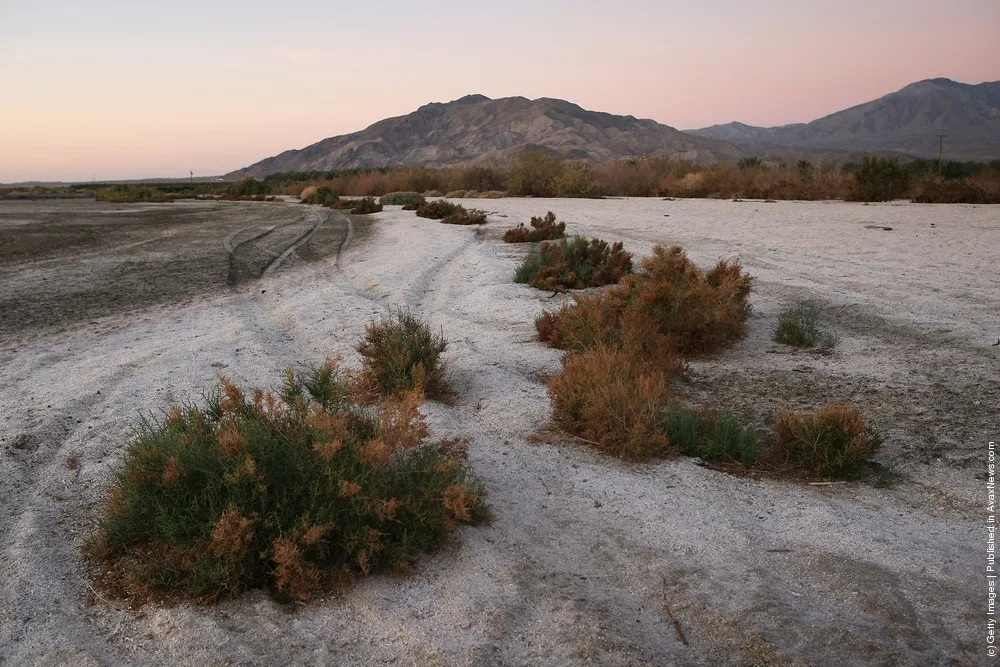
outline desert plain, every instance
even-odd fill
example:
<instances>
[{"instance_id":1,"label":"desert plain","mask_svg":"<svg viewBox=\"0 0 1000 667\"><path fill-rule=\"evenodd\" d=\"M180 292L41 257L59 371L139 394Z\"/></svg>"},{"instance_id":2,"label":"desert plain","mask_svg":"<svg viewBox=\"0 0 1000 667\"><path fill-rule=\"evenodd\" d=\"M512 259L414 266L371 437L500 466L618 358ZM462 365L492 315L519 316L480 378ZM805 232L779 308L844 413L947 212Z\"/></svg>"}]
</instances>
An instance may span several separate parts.
<instances>
[{"instance_id":1,"label":"desert plain","mask_svg":"<svg viewBox=\"0 0 1000 667\"><path fill-rule=\"evenodd\" d=\"M443 225L388 206L382 214L354 216L293 203L184 202L127 206L76 200L0 201L0 664L609 665L979 664L986 657L986 462L988 441L1000 438L1000 309L1000 211L996 206L634 199L510 199L463 202L491 213L481 229ZM346 591L301 605L281 605L261 590L213 606L148 604L137 609L92 589L81 551L100 517L102 500L139 416L198 399L224 375L242 386L275 386L284 369L338 355L349 368L360 364L354 348L368 322L397 306L411 309L449 339L445 357L456 402L424 404L433 437L469 437L471 466L487 488L492 524L461 529L442 551L423 557L412 574L365 578ZM532 320L572 299L512 283L513 271L528 248L501 243L502 230L552 210L575 233L621 242L640 258L656 244L681 244L699 265L737 256L755 280L747 337L724 353L694 362L679 390L690 404L726 407L763 429L780 406L811 408L835 401L858 405L886 442L877 457L886 479L817 486L791 480L725 474L687 457L635 464L606 457L579 443L543 437L550 415L544 377L560 370L560 352L537 342ZM806 296L818 300L838 343L831 355L797 351L770 341L780 308Z\"/></svg>"}]
</instances>

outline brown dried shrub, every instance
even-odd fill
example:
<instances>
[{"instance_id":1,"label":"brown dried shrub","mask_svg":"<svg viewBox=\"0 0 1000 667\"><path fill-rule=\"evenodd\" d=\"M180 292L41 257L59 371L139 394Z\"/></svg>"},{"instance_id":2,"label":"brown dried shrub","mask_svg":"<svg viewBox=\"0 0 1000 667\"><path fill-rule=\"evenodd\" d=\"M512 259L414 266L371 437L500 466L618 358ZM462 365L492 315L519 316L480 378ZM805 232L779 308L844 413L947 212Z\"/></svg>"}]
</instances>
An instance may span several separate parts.
<instances>
[{"instance_id":1,"label":"brown dried shrub","mask_svg":"<svg viewBox=\"0 0 1000 667\"><path fill-rule=\"evenodd\" d=\"M518 243L542 241L559 239L565 236L565 222L556 223L556 216L550 211L542 218L534 216L530 219L530 229L521 224L517 227L508 229L503 236L503 240L508 243Z\"/></svg>"},{"instance_id":2,"label":"brown dried shrub","mask_svg":"<svg viewBox=\"0 0 1000 667\"><path fill-rule=\"evenodd\" d=\"M871 428L866 426L858 408L844 405L829 405L811 413L802 413L787 409L780 410L775 417L774 428L777 439L770 453L772 464L786 472L794 472L811 477L826 478L854 478L861 472L865 464L881 445L881 437Z\"/></svg>"}]
</instances>

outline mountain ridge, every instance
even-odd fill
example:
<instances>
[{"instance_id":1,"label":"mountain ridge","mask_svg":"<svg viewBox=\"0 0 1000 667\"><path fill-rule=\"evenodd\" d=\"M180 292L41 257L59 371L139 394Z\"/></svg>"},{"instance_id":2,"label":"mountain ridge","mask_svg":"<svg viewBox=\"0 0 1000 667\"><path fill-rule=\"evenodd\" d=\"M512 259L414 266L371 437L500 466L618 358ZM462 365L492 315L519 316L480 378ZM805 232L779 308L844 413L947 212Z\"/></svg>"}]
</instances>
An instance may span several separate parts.
<instances>
[{"instance_id":1,"label":"mountain ridge","mask_svg":"<svg viewBox=\"0 0 1000 667\"><path fill-rule=\"evenodd\" d=\"M1000 81L969 84L940 77L915 82L877 99L837 111L807 123L797 123L772 127L751 126L738 121L687 131L698 136L728 141L752 148L811 150L837 150L871 152L890 152L921 157L936 157L938 152L938 134L946 134L945 153L948 158L982 160L1000 158Z\"/></svg>"}]
</instances>

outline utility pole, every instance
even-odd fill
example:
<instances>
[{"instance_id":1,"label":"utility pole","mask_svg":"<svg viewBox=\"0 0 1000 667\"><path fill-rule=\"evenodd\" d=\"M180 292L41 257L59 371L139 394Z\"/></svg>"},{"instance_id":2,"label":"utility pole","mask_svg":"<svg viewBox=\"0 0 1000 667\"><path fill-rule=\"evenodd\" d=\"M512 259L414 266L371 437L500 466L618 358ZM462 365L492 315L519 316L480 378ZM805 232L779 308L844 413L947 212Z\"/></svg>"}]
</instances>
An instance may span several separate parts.
<instances>
[{"instance_id":1,"label":"utility pole","mask_svg":"<svg viewBox=\"0 0 1000 667\"><path fill-rule=\"evenodd\" d=\"M943 170L943 139L949 135L943 134L936 135L939 139L939 178L943 177L942 176Z\"/></svg>"},{"instance_id":2,"label":"utility pole","mask_svg":"<svg viewBox=\"0 0 1000 667\"><path fill-rule=\"evenodd\" d=\"M190 180L193 184L193 171L189 171L190 179Z\"/></svg>"}]
</instances>

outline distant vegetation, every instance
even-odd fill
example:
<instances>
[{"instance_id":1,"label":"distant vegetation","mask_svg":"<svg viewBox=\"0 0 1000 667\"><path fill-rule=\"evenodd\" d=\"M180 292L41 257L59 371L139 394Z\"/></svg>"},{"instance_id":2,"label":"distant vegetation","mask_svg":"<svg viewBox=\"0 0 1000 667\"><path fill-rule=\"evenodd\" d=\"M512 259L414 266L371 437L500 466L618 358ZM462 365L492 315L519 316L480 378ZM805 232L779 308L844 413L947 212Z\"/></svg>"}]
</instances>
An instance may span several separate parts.
<instances>
[{"instance_id":1,"label":"distant vegetation","mask_svg":"<svg viewBox=\"0 0 1000 667\"><path fill-rule=\"evenodd\" d=\"M141 185L116 185L96 190L95 197L96 201L119 203L156 203L173 202L175 198L156 187Z\"/></svg>"},{"instance_id":2,"label":"distant vegetation","mask_svg":"<svg viewBox=\"0 0 1000 667\"><path fill-rule=\"evenodd\" d=\"M616 196L745 199L836 199L881 200L886 197L919 198L924 201L970 200L977 204L1000 200L1000 162L985 163L944 161L939 179L935 160L917 160L906 164L887 158L868 157L857 164L830 166L801 161L793 164L776 164L757 157L745 158L738 164L722 162L706 167L664 156L617 159L600 165L569 161L547 151L538 151L525 155L507 167L481 165L435 169L419 167L275 174L264 179L277 193L298 195L307 184L325 185L341 196L379 196L396 192L421 192L426 196L495 197L504 192L513 196L585 197Z\"/></svg>"}]
</instances>

